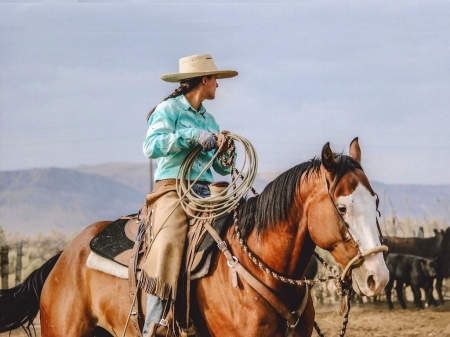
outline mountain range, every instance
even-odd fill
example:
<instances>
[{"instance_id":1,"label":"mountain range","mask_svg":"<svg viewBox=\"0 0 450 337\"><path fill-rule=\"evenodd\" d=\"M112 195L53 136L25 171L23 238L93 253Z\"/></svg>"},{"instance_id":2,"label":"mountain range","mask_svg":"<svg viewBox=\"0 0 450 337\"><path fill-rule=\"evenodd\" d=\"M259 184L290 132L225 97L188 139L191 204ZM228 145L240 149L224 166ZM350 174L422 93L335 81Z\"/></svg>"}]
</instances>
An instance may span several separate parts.
<instances>
[{"instance_id":1,"label":"mountain range","mask_svg":"<svg viewBox=\"0 0 450 337\"><path fill-rule=\"evenodd\" d=\"M110 163L101 165L83 166L68 168L47 168L0 172L0 227L7 232L17 232L25 234L47 233L53 229L69 233L80 231L93 222L101 220L114 220L121 216L136 213L143 203L150 188L150 169L147 163ZM401 185L372 182L373 189L380 195L380 212L382 217L410 218L428 221L438 220L446 225L450 220L449 212L450 185ZM253 185L258 192L262 191L266 184L275 178L279 173L259 173Z\"/></svg>"}]
</instances>

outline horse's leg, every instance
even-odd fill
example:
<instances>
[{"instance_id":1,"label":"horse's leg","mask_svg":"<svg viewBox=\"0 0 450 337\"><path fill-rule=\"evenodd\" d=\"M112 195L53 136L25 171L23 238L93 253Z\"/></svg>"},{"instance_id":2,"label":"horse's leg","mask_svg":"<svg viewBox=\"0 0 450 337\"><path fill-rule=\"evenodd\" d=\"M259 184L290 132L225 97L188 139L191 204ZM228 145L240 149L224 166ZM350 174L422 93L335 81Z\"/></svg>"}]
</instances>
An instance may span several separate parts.
<instances>
[{"instance_id":1,"label":"horse's leg","mask_svg":"<svg viewBox=\"0 0 450 337\"><path fill-rule=\"evenodd\" d=\"M139 326L134 324L132 318L127 324L127 319L131 312L131 301L129 293L129 281L122 279L93 270L90 270L90 289L92 299L94 315L97 321L96 324L108 331L114 336L122 336L125 328L128 336L136 336L135 329L141 330ZM146 293L142 291L138 291L140 297L135 299L139 304L139 315L142 322L145 318Z\"/></svg>"},{"instance_id":2,"label":"horse's leg","mask_svg":"<svg viewBox=\"0 0 450 337\"><path fill-rule=\"evenodd\" d=\"M406 305L404 300L403 291L403 283L398 280L396 282L395 290L396 288L397 297L400 304L403 309L406 309Z\"/></svg>"}]
</instances>

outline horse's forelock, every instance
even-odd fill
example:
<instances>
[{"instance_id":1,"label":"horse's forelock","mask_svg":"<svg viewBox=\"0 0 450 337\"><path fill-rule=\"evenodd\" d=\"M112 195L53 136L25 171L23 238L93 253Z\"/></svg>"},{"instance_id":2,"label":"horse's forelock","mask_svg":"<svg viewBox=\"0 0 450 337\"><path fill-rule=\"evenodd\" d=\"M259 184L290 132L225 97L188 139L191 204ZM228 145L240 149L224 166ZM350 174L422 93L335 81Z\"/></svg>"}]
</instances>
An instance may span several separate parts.
<instances>
[{"instance_id":1,"label":"horse's forelock","mask_svg":"<svg viewBox=\"0 0 450 337\"><path fill-rule=\"evenodd\" d=\"M336 176L332 187L331 186L331 191L334 191L341 180L341 179L347 172L352 171L356 169L363 171L363 169L361 165L355 160L351 157L343 154L336 154L335 153L338 164L336 168L335 175Z\"/></svg>"}]
</instances>

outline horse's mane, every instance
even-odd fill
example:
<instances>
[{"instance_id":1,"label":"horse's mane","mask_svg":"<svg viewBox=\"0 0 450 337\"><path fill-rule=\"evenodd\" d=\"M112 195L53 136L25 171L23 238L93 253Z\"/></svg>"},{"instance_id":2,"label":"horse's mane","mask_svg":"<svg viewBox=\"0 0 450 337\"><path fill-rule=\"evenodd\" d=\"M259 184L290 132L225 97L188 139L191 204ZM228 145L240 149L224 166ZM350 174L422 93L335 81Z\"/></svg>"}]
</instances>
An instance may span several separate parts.
<instances>
[{"instance_id":1,"label":"horse's mane","mask_svg":"<svg viewBox=\"0 0 450 337\"><path fill-rule=\"evenodd\" d=\"M258 234L273 226L278 222L287 220L291 213L290 211L297 191L300 187L301 176L305 173L305 180L312 174L319 174L319 170L321 165L321 160L317 157L296 166L283 173L267 185L260 195L250 198L240 205L238 212L238 225L243 238L247 237L254 228ZM344 174L350 170L358 169L362 169L361 165L347 155L341 154L335 154L337 162L336 177L332 190Z\"/></svg>"}]
</instances>

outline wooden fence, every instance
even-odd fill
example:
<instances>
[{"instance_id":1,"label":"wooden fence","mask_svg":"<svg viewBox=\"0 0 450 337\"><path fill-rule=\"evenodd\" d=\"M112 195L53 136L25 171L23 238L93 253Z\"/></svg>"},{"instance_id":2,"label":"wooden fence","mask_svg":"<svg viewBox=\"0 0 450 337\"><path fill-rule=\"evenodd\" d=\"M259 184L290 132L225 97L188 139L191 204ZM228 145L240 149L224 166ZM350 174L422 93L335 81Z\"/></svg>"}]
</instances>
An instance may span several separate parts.
<instances>
[{"instance_id":1,"label":"wooden fence","mask_svg":"<svg viewBox=\"0 0 450 337\"><path fill-rule=\"evenodd\" d=\"M9 288L9 256L10 246L4 245L0 247L0 261L1 267L0 265L1 273L1 289L5 289ZM22 278L22 259L23 255L22 250L22 241L19 241L16 246L17 252L16 266L15 273L16 271L15 278L15 285L21 284Z\"/></svg>"}]
</instances>

